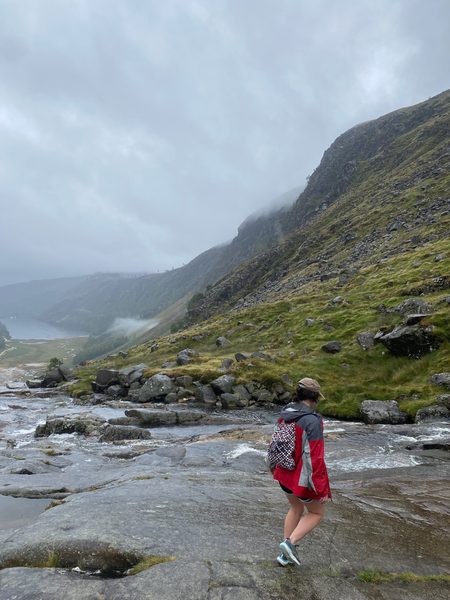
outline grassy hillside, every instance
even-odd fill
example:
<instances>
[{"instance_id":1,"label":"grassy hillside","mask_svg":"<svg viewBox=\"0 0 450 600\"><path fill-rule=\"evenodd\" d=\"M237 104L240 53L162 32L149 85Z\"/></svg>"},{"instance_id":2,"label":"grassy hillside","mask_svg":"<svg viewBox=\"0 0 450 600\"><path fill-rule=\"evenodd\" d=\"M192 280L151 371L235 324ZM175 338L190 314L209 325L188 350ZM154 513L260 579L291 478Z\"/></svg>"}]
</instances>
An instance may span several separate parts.
<instances>
[{"instance_id":1,"label":"grassy hillside","mask_svg":"<svg viewBox=\"0 0 450 600\"><path fill-rule=\"evenodd\" d=\"M241 264L194 298L189 305L189 326L175 334L158 339L159 350L150 352L151 341L132 348L127 359L111 359L89 364L81 372L77 391L88 390L88 381L99 365L122 366L143 362L149 365L148 375L159 372L164 361L174 360L177 352L187 347L199 350L200 356L196 363L166 371L170 374L190 374L202 381L209 381L222 373L219 369L224 358L233 357L234 353L262 350L273 357L273 362L253 360L233 364L231 371L241 381L257 380L273 386L286 374L294 381L304 375L316 377L323 383L326 396L321 408L325 414L342 418L358 418L360 402L365 399L398 400L401 409L412 417L419 408L435 403L436 397L446 391L430 383L431 374L449 370L450 358L450 240L450 91L430 100L358 126L339 137L327 151L305 190L291 210L278 214L277 219L287 233L286 219L297 226L268 249ZM402 323L403 316L388 311L405 299L417 296L433 305L433 312L422 323L431 327L440 340L440 348L419 359L395 357L381 344L364 351L357 342L357 334L364 331L375 332ZM342 351L332 355L323 351L322 346L333 339L342 343ZM227 348L217 348L214 341L220 336L225 336L231 341ZM338 294L341 302L332 302Z\"/></svg>"},{"instance_id":2,"label":"grassy hillside","mask_svg":"<svg viewBox=\"0 0 450 600\"><path fill-rule=\"evenodd\" d=\"M89 364L80 371L81 379L87 382L100 365L119 367L144 362L149 366L148 375L161 371L161 364L167 360L174 360L177 352L187 347L197 349L201 353L197 363L165 371L169 374L190 374L205 382L223 374L219 369L224 358L233 357L235 352L251 352L262 349L274 358L274 363L254 360L234 364L230 372L243 381L258 380L270 385L279 382L285 373L294 381L307 374L321 380L327 397L320 408L324 414L344 418L358 418L360 402L365 399L398 400L401 408L412 417L419 408L435 403L436 397L444 391L430 383L430 375L448 370L450 354L450 305L446 302L450 289L442 289L423 293L420 297L433 305L435 312L426 319L426 323L434 326L442 341L440 349L420 359L392 356L381 343L370 350L363 350L355 339L358 333L364 331L377 332L379 328L402 322L402 315L379 312L380 303L391 309L417 288L450 271L450 257L438 262L434 258L448 248L446 241L434 241L419 249L399 254L379 264L365 268L352 280L338 290L344 301L340 304L332 304L337 291L336 280L309 283L298 293L287 295L281 300L217 316L176 334L158 339L159 349L151 353L149 343L133 347L126 359L109 359ZM320 347L331 339L342 342L342 352L332 355L325 353ZM230 347L216 348L215 339L224 334L230 341ZM314 325L306 325L306 319L315 319Z\"/></svg>"}]
</instances>

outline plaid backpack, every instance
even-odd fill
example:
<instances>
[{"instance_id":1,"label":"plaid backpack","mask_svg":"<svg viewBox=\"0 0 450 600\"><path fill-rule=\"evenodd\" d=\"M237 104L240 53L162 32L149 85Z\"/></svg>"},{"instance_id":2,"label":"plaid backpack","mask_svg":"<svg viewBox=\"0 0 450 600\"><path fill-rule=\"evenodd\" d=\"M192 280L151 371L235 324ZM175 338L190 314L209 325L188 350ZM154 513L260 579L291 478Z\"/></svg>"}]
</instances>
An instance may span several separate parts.
<instances>
[{"instance_id":1,"label":"plaid backpack","mask_svg":"<svg viewBox=\"0 0 450 600\"><path fill-rule=\"evenodd\" d=\"M275 466L280 466L288 470L292 470L295 468L296 464L294 460L295 442L296 437L295 430L295 422L286 423L283 421L276 424L267 453L267 463L272 470Z\"/></svg>"}]
</instances>

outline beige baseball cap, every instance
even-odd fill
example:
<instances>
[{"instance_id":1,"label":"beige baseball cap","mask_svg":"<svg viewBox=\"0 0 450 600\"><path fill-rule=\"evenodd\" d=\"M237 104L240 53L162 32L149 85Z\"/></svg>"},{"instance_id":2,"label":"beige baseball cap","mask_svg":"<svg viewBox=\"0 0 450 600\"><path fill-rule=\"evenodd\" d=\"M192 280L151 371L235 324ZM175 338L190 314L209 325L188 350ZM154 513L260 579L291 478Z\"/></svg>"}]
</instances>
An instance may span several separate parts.
<instances>
[{"instance_id":1,"label":"beige baseball cap","mask_svg":"<svg viewBox=\"0 0 450 600\"><path fill-rule=\"evenodd\" d=\"M307 377L300 379L297 383L297 387L299 387L318 393L321 398L325 399L325 398L321 392L321 388L320 385L317 380Z\"/></svg>"}]
</instances>

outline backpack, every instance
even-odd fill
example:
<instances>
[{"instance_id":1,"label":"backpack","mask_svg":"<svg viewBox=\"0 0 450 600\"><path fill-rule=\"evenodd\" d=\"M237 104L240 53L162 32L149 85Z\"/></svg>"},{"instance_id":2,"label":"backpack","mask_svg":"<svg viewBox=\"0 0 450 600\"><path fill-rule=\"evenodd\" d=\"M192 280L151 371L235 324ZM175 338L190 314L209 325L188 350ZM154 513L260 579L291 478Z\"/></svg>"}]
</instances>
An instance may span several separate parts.
<instances>
[{"instance_id":1,"label":"backpack","mask_svg":"<svg viewBox=\"0 0 450 600\"><path fill-rule=\"evenodd\" d=\"M293 470L296 465L294 458L295 444L296 435L295 430L295 422L286 423L283 421L276 424L267 453L267 463L272 470L276 465L282 467L288 470Z\"/></svg>"}]
</instances>

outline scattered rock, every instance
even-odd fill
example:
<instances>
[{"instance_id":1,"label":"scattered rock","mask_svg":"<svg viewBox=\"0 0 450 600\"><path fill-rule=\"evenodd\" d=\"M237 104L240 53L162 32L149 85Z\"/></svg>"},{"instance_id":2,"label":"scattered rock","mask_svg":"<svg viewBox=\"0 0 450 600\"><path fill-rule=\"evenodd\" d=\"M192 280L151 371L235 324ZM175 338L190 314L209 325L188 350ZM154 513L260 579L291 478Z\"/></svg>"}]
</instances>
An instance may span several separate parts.
<instances>
[{"instance_id":1,"label":"scattered rock","mask_svg":"<svg viewBox=\"0 0 450 600\"><path fill-rule=\"evenodd\" d=\"M97 373L95 383L99 386L103 387L105 389L111 385L120 384L119 370L107 369L100 369Z\"/></svg>"},{"instance_id":2,"label":"scattered rock","mask_svg":"<svg viewBox=\"0 0 450 600\"><path fill-rule=\"evenodd\" d=\"M99 439L100 442L111 442L124 440L147 439L151 439L151 432L146 429L120 425L116 425L108 424Z\"/></svg>"},{"instance_id":3,"label":"scattered rock","mask_svg":"<svg viewBox=\"0 0 450 600\"><path fill-rule=\"evenodd\" d=\"M173 368L177 366L177 363L174 361L165 361L161 366L161 368L168 369L169 369Z\"/></svg>"},{"instance_id":4,"label":"scattered rock","mask_svg":"<svg viewBox=\"0 0 450 600\"><path fill-rule=\"evenodd\" d=\"M59 367L57 367L46 372L43 379L41 383L42 387L49 388L55 387L59 384L65 381L64 375Z\"/></svg>"},{"instance_id":5,"label":"scattered rock","mask_svg":"<svg viewBox=\"0 0 450 600\"><path fill-rule=\"evenodd\" d=\"M230 358L225 358L222 362L220 369L226 371L230 369L234 362L234 360Z\"/></svg>"},{"instance_id":6,"label":"scattered rock","mask_svg":"<svg viewBox=\"0 0 450 600\"><path fill-rule=\"evenodd\" d=\"M196 389L195 393L195 397L198 401L203 403L206 405L211 405L211 406L215 405L217 401L217 397L211 385L201 385Z\"/></svg>"},{"instance_id":7,"label":"scattered rock","mask_svg":"<svg viewBox=\"0 0 450 600\"><path fill-rule=\"evenodd\" d=\"M221 404L223 409L227 410L246 407L248 404L248 402L243 401L240 397L234 394L230 393L223 393L220 397Z\"/></svg>"},{"instance_id":8,"label":"scattered rock","mask_svg":"<svg viewBox=\"0 0 450 600\"><path fill-rule=\"evenodd\" d=\"M227 393L231 393L233 386L235 382L235 378L230 375L224 375L218 378L217 378L210 383L216 393L222 394Z\"/></svg>"},{"instance_id":9,"label":"scattered rock","mask_svg":"<svg viewBox=\"0 0 450 600\"><path fill-rule=\"evenodd\" d=\"M445 406L446 408L450 409L450 394L442 394L436 398L436 402L441 405Z\"/></svg>"},{"instance_id":10,"label":"scattered rock","mask_svg":"<svg viewBox=\"0 0 450 600\"><path fill-rule=\"evenodd\" d=\"M429 317L429 314L423 314L417 313L419 314L413 314L407 315L406 319L405 320L405 324L408 326L419 324L424 318Z\"/></svg>"},{"instance_id":11,"label":"scattered rock","mask_svg":"<svg viewBox=\"0 0 450 600\"><path fill-rule=\"evenodd\" d=\"M250 400L251 400L251 395L245 386L241 384L240 384L233 387L232 392L235 396L239 397L240 399L244 404L244 405L248 405Z\"/></svg>"},{"instance_id":12,"label":"scattered rock","mask_svg":"<svg viewBox=\"0 0 450 600\"><path fill-rule=\"evenodd\" d=\"M394 307L393 306L392 312L396 312L405 315L409 313L420 314L431 314L433 310L432 305L419 298L408 298L407 300L403 301Z\"/></svg>"},{"instance_id":13,"label":"scattered rock","mask_svg":"<svg viewBox=\"0 0 450 600\"><path fill-rule=\"evenodd\" d=\"M262 389L257 392L256 397L256 402L259 404L268 404L273 403L276 399L276 395L266 389Z\"/></svg>"},{"instance_id":14,"label":"scattered rock","mask_svg":"<svg viewBox=\"0 0 450 600\"><path fill-rule=\"evenodd\" d=\"M230 341L225 337L223 336L221 336L217 338L215 342L217 347L225 347L229 345L230 345Z\"/></svg>"},{"instance_id":15,"label":"scattered rock","mask_svg":"<svg viewBox=\"0 0 450 600\"><path fill-rule=\"evenodd\" d=\"M48 417L45 424L37 425L35 432L35 437L47 437L53 434L69 434L76 433L88 436L96 434L101 426L105 423L105 420L91 415L80 415L73 417Z\"/></svg>"},{"instance_id":16,"label":"scattered rock","mask_svg":"<svg viewBox=\"0 0 450 600\"><path fill-rule=\"evenodd\" d=\"M185 388L190 388L193 384L193 379L192 377L187 375L182 375L184 376L180 376L175 379L175 383L179 386Z\"/></svg>"},{"instance_id":17,"label":"scattered rock","mask_svg":"<svg viewBox=\"0 0 450 600\"><path fill-rule=\"evenodd\" d=\"M407 356L413 358L418 358L430 352L439 348L440 344L440 340L432 332L432 328L424 328L416 325L414 326L397 326L391 332L384 335L379 339L392 354L396 356Z\"/></svg>"},{"instance_id":18,"label":"scattered rock","mask_svg":"<svg viewBox=\"0 0 450 600\"><path fill-rule=\"evenodd\" d=\"M344 298L343 297L338 295L339 296L337 296L331 300L331 303L334 305L342 304L344 302Z\"/></svg>"},{"instance_id":19,"label":"scattered rock","mask_svg":"<svg viewBox=\"0 0 450 600\"><path fill-rule=\"evenodd\" d=\"M199 357L199 353L195 350L187 348L181 351L177 354L176 363L181 366L189 364L193 362L195 358Z\"/></svg>"},{"instance_id":20,"label":"scattered rock","mask_svg":"<svg viewBox=\"0 0 450 600\"><path fill-rule=\"evenodd\" d=\"M367 331L366 332L362 332L357 335L357 340L359 344L363 350L367 350L371 348L375 345L375 336L376 335L371 332Z\"/></svg>"},{"instance_id":21,"label":"scattered rock","mask_svg":"<svg viewBox=\"0 0 450 600\"><path fill-rule=\"evenodd\" d=\"M144 370L147 368L147 365L143 363L140 364L124 368L119 371L119 379L123 385L130 386L134 383L138 383L142 380Z\"/></svg>"},{"instance_id":22,"label":"scattered rock","mask_svg":"<svg viewBox=\"0 0 450 600\"><path fill-rule=\"evenodd\" d=\"M423 421L449 419L450 417L450 410L446 407L442 405L433 405L421 409L417 412L415 418L415 422L418 423Z\"/></svg>"},{"instance_id":23,"label":"scattered rock","mask_svg":"<svg viewBox=\"0 0 450 600\"><path fill-rule=\"evenodd\" d=\"M315 323L316 322L315 319L311 318L307 318L306 320L305 318L305 325L308 326L313 326Z\"/></svg>"},{"instance_id":24,"label":"scattered rock","mask_svg":"<svg viewBox=\"0 0 450 600\"><path fill-rule=\"evenodd\" d=\"M407 416L405 413L401 412L396 401L364 400L361 405L360 411L363 421L368 424L378 424L382 423L389 424L401 424L406 422Z\"/></svg>"},{"instance_id":25,"label":"scattered rock","mask_svg":"<svg viewBox=\"0 0 450 600\"><path fill-rule=\"evenodd\" d=\"M35 380L26 380L26 383L29 389L36 389L42 387L42 382L43 381L34 379Z\"/></svg>"},{"instance_id":26,"label":"scattered rock","mask_svg":"<svg viewBox=\"0 0 450 600\"><path fill-rule=\"evenodd\" d=\"M340 342L336 341L331 341L323 345L321 349L326 352L328 353L332 353L332 354L340 352L342 349L342 345Z\"/></svg>"},{"instance_id":27,"label":"scattered rock","mask_svg":"<svg viewBox=\"0 0 450 600\"><path fill-rule=\"evenodd\" d=\"M138 392L138 401L141 402L155 401L159 399L163 399L168 393L177 391L175 385L171 378L164 374L159 373L148 379L141 389Z\"/></svg>"},{"instance_id":28,"label":"scattered rock","mask_svg":"<svg viewBox=\"0 0 450 600\"><path fill-rule=\"evenodd\" d=\"M235 358L237 362L241 362L246 360L250 358L250 355L245 353L239 352L238 351L235 355Z\"/></svg>"},{"instance_id":29,"label":"scattered rock","mask_svg":"<svg viewBox=\"0 0 450 600\"><path fill-rule=\"evenodd\" d=\"M432 383L439 386L445 387L446 389L450 389L450 372L443 372L441 373L433 374L430 379L431 383Z\"/></svg>"}]
</instances>

